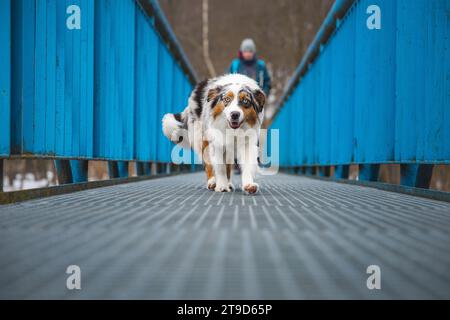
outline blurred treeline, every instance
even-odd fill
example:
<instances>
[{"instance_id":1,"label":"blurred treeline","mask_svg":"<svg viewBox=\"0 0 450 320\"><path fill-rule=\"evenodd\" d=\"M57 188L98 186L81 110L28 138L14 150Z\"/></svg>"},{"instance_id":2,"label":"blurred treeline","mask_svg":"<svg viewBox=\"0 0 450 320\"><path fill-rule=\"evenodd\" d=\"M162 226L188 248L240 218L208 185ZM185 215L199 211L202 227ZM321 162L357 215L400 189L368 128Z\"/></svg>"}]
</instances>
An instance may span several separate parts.
<instances>
[{"instance_id":1,"label":"blurred treeline","mask_svg":"<svg viewBox=\"0 0 450 320\"><path fill-rule=\"evenodd\" d=\"M334 1L335 0L208 0L208 29L209 51L212 63L217 74L222 74L228 69L232 60L237 56L241 41L249 37L255 40L258 52L258 56L266 62L273 79L273 87L270 99L271 103L266 110L266 116L270 117L273 110L273 102L279 97L292 74L315 35ZM203 0L159 0L161 5L177 37L198 74L200 78L208 78L210 75L206 66L203 53L202 6Z\"/></svg>"}]
</instances>

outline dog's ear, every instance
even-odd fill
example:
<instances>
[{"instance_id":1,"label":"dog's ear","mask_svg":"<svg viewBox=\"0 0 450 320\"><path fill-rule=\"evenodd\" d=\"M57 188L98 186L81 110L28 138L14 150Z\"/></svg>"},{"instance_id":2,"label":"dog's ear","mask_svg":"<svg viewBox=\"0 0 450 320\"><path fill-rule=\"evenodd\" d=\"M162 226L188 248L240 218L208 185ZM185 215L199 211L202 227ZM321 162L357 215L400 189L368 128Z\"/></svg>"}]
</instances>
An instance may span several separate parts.
<instances>
[{"instance_id":1,"label":"dog's ear","mask_svg":"<svg viewBox=\"0 0 450 320\"><path fill-rule=\"evenodd\" d=\"M257 112L262 112L264 106L266 102L266 96L264 92L262 90L258 89L253 92L253 93L257 106Z\"/></svg>"},{"instance_id":2,"label":"dog's ear","mask_svg":"<svg viewBox=\"0 0 450 320\"><path fill-rule=\"evenodd\" d=\"M222 87L220 86L216 86L218 87L212 88L210 89L207 94L207 102L209 102L217 98L221 91L222 91Z\"/></svg>"}]
</instances>

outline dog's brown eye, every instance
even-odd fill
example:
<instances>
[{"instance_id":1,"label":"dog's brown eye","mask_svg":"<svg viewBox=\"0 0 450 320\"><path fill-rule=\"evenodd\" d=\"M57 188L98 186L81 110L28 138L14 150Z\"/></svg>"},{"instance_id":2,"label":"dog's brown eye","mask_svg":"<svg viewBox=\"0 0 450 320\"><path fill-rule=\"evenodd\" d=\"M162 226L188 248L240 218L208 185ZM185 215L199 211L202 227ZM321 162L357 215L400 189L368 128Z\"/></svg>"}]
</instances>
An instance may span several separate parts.
<instances>
[{"instance_id":1,"label":"dog's brown eye","mask_svg":"<svg viewBox=\"0 0 450 320\"><path fill-rule=\"evenodd\" d=\"M231 98L230 97L226 97L223 99L226 104L227 102L227 104L231 102Z\"/></svg>"}]
</instances>

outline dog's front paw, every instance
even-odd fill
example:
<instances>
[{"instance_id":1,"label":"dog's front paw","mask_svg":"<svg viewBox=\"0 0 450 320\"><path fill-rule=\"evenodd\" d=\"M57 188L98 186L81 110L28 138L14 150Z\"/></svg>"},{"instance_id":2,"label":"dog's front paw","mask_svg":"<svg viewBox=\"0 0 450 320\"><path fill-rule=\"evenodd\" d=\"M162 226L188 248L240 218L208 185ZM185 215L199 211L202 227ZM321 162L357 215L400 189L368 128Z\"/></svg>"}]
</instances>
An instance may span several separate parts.
<instances>
[{"instance_id":1,"label":"dog's front paw","mask_svg":"<svg viewBox=\"0 0 450 320\"><path fill-rule=\"evenodd\" d=\"M229 192L233 191L233 190L230 185L231 184L226 184L224 185L217 185L215 189L216 192Z\"/></svg>"},{"instance_id":2,"label":"dog's front paw","mask_svg":"<svg viewBox=\"0 0 450 320\"><path fill-rule=\"evenodd\" d=\"M244 184L243 190L248 194L253 194L257 193L259 189L259 185L256 183L250 183L245 185Z\"/></svg>"},{"instance_id":3,"label":"dog's front paw","mask_svg":"<svg viewBox=\"0 0 450 320\"><path fill-rule=\"evenodd\" d=\"M216 182L215 177L211 177L208 181L207 183L207 187L208 189L213 191L214 189L215 191L216 186Z\"/></svg>"},{"instance_id":4,"label":"dog's front paw","mask_svg":"<svg viewBox=\"0 0 450 320\"><path fill-rule=\"evenodd\" d=\"M234 183L229 182L228 185L228 187L230 191L234 191L235 189L234 185L232 184Z\"/></svg>"}]
</instances>

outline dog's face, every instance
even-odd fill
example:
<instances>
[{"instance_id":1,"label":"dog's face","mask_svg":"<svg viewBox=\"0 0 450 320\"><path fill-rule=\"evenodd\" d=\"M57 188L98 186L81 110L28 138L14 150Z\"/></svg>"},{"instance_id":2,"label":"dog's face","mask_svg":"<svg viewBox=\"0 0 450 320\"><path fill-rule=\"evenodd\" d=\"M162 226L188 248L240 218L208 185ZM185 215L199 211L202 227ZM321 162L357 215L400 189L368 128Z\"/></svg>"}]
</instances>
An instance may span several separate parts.
<instances>
[{"instance_id":1,"label":"dog's face","mask_svg":"<svg viewBox=\"0 0 450 320\"><path fill-rule=\"evenodd\" d=\"M246 86L240 85L229 85L225 86L219 86L209 90L207 98L208 102L212 101L211 105L213 118L224 117L229 127L233 129L237 129L246 124L252 128L257 122L263 110L266 100L265 94L259 89L253 90Z\"/></svg>"}]
</instances>

